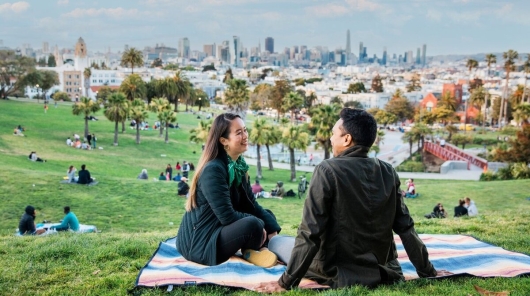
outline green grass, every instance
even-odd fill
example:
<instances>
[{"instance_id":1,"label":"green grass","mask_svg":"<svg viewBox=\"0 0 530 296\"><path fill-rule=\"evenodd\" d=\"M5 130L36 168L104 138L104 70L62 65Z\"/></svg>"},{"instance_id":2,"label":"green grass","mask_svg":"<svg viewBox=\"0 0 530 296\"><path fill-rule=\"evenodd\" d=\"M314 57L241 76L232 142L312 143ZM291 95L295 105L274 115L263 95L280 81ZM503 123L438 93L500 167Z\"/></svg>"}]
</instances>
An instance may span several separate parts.
<instances>
[{"instance_id":1,"label":"green grass","mask_svg":"<svg viewBox=\"0 0 530 296\"><path fill-rule=\"evenodd\" d=\"M3 271L0 275L0 295L126 295L133 287L139 271L157 248L159 242L176 234L183 213L184 199L176 196L176 182L139 181L135 178L143 167L147 169L152 180L167 164L185 160L197 163L201 148L199 144L188 143L189 130L197 125L198 120L192 114L178 113L178 119L181 129L170 131L170 144L165 144L156 131L142 131L142 144L135 145L134 131L128 129L120 138L118 147L113 147L113 124L105 119L101 112L96 115L100 120L89 124L103 150L81 151L65 146L65 139L74 133L83 134L83 118L70 115L71 105L61 105L56 109L52 106L45 115L40 104L0 100L0 190L2 194L0 206L0 265ZM476 182L470 181L415 180L421 198L406 201L420 233L468 234L508 249L530 254L530 207L530 183L525 181ZM499 291L506 290L515 295L524 295L530 288L530 278L490 279L465 279L434 281L420 280L372 289L360 287L321 292L305 291L291 291L288 295L426 295L477 295L472 285L478 285L488 290ZM102 233L81 235L66 233L45 237L13 237L24 208L29 203L38 209L37 221L48 220L57 221L63 217L62 207L69 204L82 223L95 224ZM260 204L274 211L285 234L295 235L302 213L303 201L296 198L260 199ZM479 218L445 219L424 219L423 215L430 212L438 201L451 211L458 199L467 196L475 200L481 214ZM86 163L90 172L101 182L95 187L58 184L71 163L79 169L82 163ZM185 289L175 289L170 295L201 295L220 294L255 295L253 292L214 287L194 287ZM262 185L270 190L278 180L283 180L288 189L296 189L296 183L289 183L289 172L284 170L265 171ZM36 150L47 163L34 163L26 160L30 150ZM165 290L141 289L132 293L146 295L166 295ZM18 123L27 128L26 137L12 136L12 130ZM255 177L255 167L251 167L250 175Z\"/></svg>"}]
</instances>

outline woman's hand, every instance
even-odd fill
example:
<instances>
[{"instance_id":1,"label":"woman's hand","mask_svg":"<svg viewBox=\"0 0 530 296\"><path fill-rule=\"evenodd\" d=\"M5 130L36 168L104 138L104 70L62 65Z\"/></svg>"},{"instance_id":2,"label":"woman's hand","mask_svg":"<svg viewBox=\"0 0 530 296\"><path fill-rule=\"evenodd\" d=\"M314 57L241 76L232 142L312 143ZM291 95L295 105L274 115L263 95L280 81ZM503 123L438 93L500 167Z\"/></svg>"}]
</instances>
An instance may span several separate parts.
<instances>
[{"instance_id":1,"label":"woman's hand","mask_svg":"<svg viewBox=\"0 0 530 296\"><path fill-rule=\"evenodd\" d=\"M268 235L268 237L269 242L272 238L273 237L277 235L279 233L276 232L274 232Z\"/></svg>"}]
</instances>

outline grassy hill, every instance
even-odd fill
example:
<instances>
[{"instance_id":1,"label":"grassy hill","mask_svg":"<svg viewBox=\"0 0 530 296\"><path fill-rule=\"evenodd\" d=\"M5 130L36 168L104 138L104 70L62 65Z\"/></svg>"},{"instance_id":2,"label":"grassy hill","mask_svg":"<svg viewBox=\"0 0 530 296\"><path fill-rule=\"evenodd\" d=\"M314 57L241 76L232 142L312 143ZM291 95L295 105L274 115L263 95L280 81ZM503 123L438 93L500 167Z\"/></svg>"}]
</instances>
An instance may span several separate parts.
<instances>
[{"instance_id":1,"label":"grassy hill","mask_svg":"<svg viewBox=\"0 0 530 296\"><path fill-rule=\"evenodd\" d=\"M65 103L44 113L41 104L0 100L0 261L3 271L0 275L0 295L124 295L132 288L139 271L156 249L159 242L176 234L183 212L184 199L176 196L177 182L152 182L167 165L186 160L197 164L201 149L200 144L189 143L189 130L197 126L198 120L194 114L181 112L177 115L180 129L170 131L170 144L165 144L156 131L141 131L141 145L135 144L135 131L129 129L119 136L119 147L112 146L114 125L106 120L100 111L96 116L100 119L89 123L90 131L95 133L102 150L84 151L65 146L65 139L75 133L83 135L83 118L71 115L71 105ZM529 230L530 184L526 181L479 182L467 181L417 180L416 185L422 197L407 201L419 233L468 234L511 250L530 254ZM361 287L325 292L293 291L289 295L342 295L361 294L372 295L439 294L474 295L473 285L496 291L504 290L511 291L513 295L523 295L530 290L530 279L526 278L508 279L466 279L435 281L422 280L369 290ZM37 221L63 219L62 207L69 204L82 223L96 225L100 233L81 235L66 233L45 237L13 237L24 208L28 203L38 208ZM260 204L276 213L285 234L295 235L302 214L303 200L286 198L282 200L260 200ZM481 215L477 218L426 220L423 215L430 212L437 202L442 202L451 212L458 199L467 195L476 201ZM74 165L79 169L83 162L100 183L90 187L64 184L59 184L69 165ZM198 287L184 290L176 289L170 295L187 294L207 295L235 293L241 296L255 293L221 288ZM297 185L289 182L289 172L283 170L265 171L262 183L266 189L271 189L277 180L283 180L288 189ZM32 150L45 159L47 163L33 163L26 158ZM13 129L18 123L26 128L25 137L12 136ZM148 169L150 181L135 180L142 168ZM161 295L167 292L160 290L138 290L134 294ZM250 175L255 177L255 167L251 167Z\"/></svg>"}]
</instances>

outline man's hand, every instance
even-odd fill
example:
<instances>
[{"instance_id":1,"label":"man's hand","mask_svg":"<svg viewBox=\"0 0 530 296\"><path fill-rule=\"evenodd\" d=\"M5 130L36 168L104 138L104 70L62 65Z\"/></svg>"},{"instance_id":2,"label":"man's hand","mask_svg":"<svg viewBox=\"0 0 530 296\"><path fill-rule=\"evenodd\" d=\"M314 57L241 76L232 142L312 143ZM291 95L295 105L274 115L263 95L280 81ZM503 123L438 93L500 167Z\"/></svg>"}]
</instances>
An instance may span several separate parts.
<instances>
[{"instance_id":1,"label":"man's hand","mask_svg":"<svg viewBox=\"0 0 530 296\"><path fill-rule=\"evenodd\" d=\"M272 238L273 237L277 235L279 233L276 232L274 232L268 235L268 237L269 242Z\"/></svg>"},{"instance_id":2,"label":"man's hand","mask_svg":"<svg viewBox=\"0 0 530 296\"><path fill-rule=\"evenodd\" d=\"M260 283L259 285L254 287L253 290L262 293L276 293L285 291L285 289L280 286L277 281L272 281L274 282Z\"/></svg>"},{"instance_id":3,"label":"man's hand","mask_svg":"<svg viewBox=\"0 0 530 296\"><path fill-rule=\"evenodd\" d=\"M446 270L437 270L437 276L435 277L440 277L453 275L455 273L450 272Z\"/></svg>"}]
</instances>

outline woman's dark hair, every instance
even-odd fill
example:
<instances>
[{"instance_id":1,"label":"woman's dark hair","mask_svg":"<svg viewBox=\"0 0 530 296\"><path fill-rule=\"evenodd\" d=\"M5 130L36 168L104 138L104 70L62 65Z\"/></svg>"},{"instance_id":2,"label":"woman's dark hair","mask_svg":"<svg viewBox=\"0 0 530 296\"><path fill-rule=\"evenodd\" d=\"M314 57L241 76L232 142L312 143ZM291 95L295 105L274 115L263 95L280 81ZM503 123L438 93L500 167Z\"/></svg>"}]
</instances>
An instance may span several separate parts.
<instances>
[{"instance_id":1,"label":"woman's dark hair","mask_svg":"<svg viewBox=\"0 0 530 296\"><path fill-rule=\"evenodd\" d=\"M459 206L463 206L466 202L465 200L461 199L459 201Z\"/></svg>"},{"instance_id":2,"label":"woman's dark hair","mask_svg":"<svg viewBox=\"0 0 530 296\"><path fill-rule=\"evenodd\" d=\"M355 145L359 145L368 147L372 146L376 138L377 134L377 123L374 117L370 114L364 110L360 109L349 108L345 108L341 110L339 117L343 120L342 129L346 134L350 134Z\"/></svg>"},{"instance_id":3,"label":"woman's dark hair","mask_svg":"<svg viewBox=\"0 0 530 296\"><path fill-rule=\"evenodd\" d=\"M191 184L189 193L190 195L186 203L186 211L190 211L196 207L196 187L200 176L205 165L210 161L216 158L221 150L224 154L223 146L220 142L220 137L228 138L230 133L230 126L232 121L237 118L242 118L238 115L233 113L223 113L216 117L212 124L206 141L204 150L197 166L197 170L193 177Z\"/></svg>"}]
</instances>

